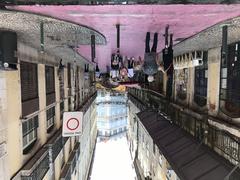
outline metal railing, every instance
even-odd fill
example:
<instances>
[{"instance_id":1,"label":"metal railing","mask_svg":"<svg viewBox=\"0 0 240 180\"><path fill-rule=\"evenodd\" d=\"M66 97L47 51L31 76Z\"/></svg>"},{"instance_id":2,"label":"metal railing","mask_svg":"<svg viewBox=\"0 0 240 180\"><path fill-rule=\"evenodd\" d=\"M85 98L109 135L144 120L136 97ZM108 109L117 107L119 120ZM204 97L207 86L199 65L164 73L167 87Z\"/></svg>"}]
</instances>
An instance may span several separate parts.
<instances>
[{"instance_id":1,"label":"metal railing","mask_svg":"<svg viewBox=\"0 0 240 180\"><path fill-rule=\"evenodd\" d=\"M73 173L75 169L76 167L77 169L77 162L79 158L80 154L80 144L78 143L76 143L73 150L70 155L68 161L65 165L61 173L60 180L71 180L71 176Z\"/></svg>"},{"instance_id":2,"label":"metal railing","mask_svg":"<svg viewBox=\"0 0 240 180\"><path fill-rule=\"evenodd\" d=\"M128 92L130 100L139 107L139 109L143 110L146 108L153 108L158 112L166 115L167 119L186 131L199 141L203 143L212 149L216 152L230 161L231 163L236 164L240 161L240 138L235 136L231 134L226 131L218 129L218 128L213 126L208 123L208 119L215 120L206 114L201 114L194 112L187 108L183 108L183 107L168 101L161 95L157 93L152 92L151 90L131 88L128 88Z\"/></svg>"},{"instance_id":3,"label":"metal railing","mask_svg":"<svg viewBox=\"0 0 240 180\"><path fill-rule=\"evenodd\" d=\"M58 139L53 143L52 148L52 157L54 161L62 149L63 147L63 140L61 134L59 138L58 136Z\"/></svg>"},{"instance_id":4,"label":"metal railing","mask_svg":"<svg viewBox=\"0 0 240 180\"><path fill-rule=\"evenodd\" d=\"M43 179L49 168L49 155L47 149L46 152L42 155L43 156L38 158L40 159L36 161L40 161L38 165L32 170L32 168L31 168L28 170L21 170L23 171L22 173L21 180L31 180L29 179L39 180ZM27 173L32 172L29 174Z\"/></svg>"}]
</instances>

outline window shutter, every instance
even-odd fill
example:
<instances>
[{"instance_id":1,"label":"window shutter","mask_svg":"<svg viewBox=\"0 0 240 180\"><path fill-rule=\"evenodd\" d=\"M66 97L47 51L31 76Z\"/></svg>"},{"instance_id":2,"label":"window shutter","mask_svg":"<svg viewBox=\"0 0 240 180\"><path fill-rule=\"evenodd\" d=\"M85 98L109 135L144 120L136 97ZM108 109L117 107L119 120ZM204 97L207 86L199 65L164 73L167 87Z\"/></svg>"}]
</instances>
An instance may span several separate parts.
<instances>
[{"instance_id":1,"label":"window shutter","mask_svg":"<svg viewBox=\"0 0 240 180\"><path fill-rule=\"evenodd\" d=\"M21 90L22 106L22 115L25 116L39 110L38 90L38 81L37 64L30 63L26 62L21 62L20 65Z\"/></svg>"},{"instance_id":2,"label":"window shutter","mask_svg":"<svg viewBox=\"0 0 240 180\"><path fill-rule=\"evenodd\" d=\"M46 103L47 105L51 104L55 102L55 82L54 67L50 66L45 66L45 73L46 89Z\"/></svg>"}]
</instances>

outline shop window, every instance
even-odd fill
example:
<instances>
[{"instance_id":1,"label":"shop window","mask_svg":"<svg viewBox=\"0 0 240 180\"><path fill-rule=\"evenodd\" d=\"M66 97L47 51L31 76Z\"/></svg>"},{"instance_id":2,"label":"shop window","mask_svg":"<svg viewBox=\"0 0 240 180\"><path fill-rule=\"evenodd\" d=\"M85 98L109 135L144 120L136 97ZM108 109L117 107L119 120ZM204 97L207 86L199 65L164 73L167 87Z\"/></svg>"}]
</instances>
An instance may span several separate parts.
<instances>
[{"instance_id":1,"label":"shop window","mask_svg":"<svg viewBox=\"0 0 240 180\"><path fill-rule=\"evenodd\" d=\"M228 55L226 60L222 59L221 64L221 73L220 92L220 108L223 112L231 117L240 117L240 80L239 82L240 76L240 42L236 43L235 43L228 45Z\"/></svg>"},{"instance_id":2,"label":"shop window","mask_svg":"<svg viewBox=\"0 0 240 180\"><path fill-rule=\"evenodd\" d=\"M207 52L203 52L202 58L200 55L200 59L201 57L203 61L203 64L199 66L195 67L195 76L194 93L194 101L200 106L205 106L207 102L207 89L208 71L208 54Z\"/></svg>"}]
</instances>

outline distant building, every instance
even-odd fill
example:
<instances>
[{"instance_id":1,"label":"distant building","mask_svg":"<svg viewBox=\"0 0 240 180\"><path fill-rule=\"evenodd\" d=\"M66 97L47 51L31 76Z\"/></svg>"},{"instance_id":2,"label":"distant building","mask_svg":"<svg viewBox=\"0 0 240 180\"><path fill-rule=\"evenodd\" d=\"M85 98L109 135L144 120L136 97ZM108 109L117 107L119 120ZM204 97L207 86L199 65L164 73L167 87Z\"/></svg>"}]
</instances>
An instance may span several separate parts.
<instances>
[{"instance_id":1,"label":"distant building","mask_svg":"<svg viewBox=\"0 0 240 180\"><path fill-rule=\"evenodd\" d=\"M108 137L123 132L127 130L127 106L126 108L127 97L125 93L114 92L110 92L102 90L100 90L99 92L98 90L98 95L96 100L97 106L97 121L98 135Z\"/></svg>"}]
</instances>

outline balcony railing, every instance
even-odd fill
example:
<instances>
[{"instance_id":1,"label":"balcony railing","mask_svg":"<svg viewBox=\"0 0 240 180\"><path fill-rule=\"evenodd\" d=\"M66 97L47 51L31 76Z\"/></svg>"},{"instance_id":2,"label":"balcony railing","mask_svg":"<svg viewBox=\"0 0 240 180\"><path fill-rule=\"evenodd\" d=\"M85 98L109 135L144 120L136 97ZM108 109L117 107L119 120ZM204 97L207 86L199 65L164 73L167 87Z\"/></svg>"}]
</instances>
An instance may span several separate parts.
<instances>
[{"instance_id":1,"label":"balcony railing","mask_svg":"<svg viewBox=\"0 0 240 180\"><path fill-rule=\"evenodd\" d=\"M60 180L71 180L71 175L72 175L74 171L77 166L77 161L80 155L80 143L76 143L73 150L70 155L68 161L64 167L61 173Z\"/></svg>"},{"instance_id":2,"label":"balcony railing","mask_svg":"<svg viewBox=\"0 0 240 180\"><path fill-rule=\"evenodd\" d=\"M227 131L221 130L215 127L208 123L208 119L214 121L213 117L209 116L206 114L201 114L191 111L190 109L184 108L176 104L172 103L168 101L161 95L145 89L128 88L128 92L130 100L140 109L143 110L150 107L154 109L158 112L162 114L166 115L167 119L180 127L196 138L199 141L203 143L227 159L234 164L237 164L240 160L240 138L230 134Z\"/></svg>"},{"instance_id":3,"label":"balcony railing","mask_svg":"<svg viewBox=\"0 0 240 180\"><path fill-rule=\"evenodd\" d=\"M43 148L36 154L35 154L34 158L33 158L24 166L20 172L21 174L21 180L39 180L43 179L49 168L49 154L47 148Z\"/></svg>"},{"instance_id":4,"label":"balcony railing","mask_svg":"<svg viewBox=\"0 0 240 180\"><path fill-rule=\"evenodd\" d=\"M95 86L91 86L89 89L88 93L86 94L85 95L83 99L83 101L77 109L81 109L81 111L85 112L89 107L95 99L97 95L97 92Z\"/></svg>"},{"instance_id":5,"label":"balcony railing","mask_svg":"<svg viewBox=\"0 0 240 180\"><path fill-rule=\"evenodd\" d=\"M64 144L63 139L61 133L62 133L61 128L51 137L51 139L47 142L46 146L52 149L51 151L52 153L52 160L54 161L59 154L62 149Z\"/></svg>"}]
</instances>

